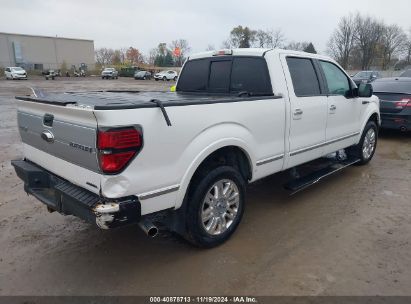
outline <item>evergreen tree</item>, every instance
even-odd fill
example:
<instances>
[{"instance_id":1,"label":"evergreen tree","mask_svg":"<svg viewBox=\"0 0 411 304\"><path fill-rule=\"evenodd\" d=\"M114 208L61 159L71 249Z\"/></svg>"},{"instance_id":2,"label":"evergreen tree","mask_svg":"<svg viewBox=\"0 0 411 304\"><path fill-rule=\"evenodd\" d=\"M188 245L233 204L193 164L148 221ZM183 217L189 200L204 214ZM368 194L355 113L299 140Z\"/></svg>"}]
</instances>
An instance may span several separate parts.
<instances>
[{"instance_id":1,"label":"evergreen tree","mask_svg":"<svg viewBox=\"0 0 411 304\"><path fill-rule=\"evenodd\" d=\"M313 54L317 54L317 53L313 44L310 42L304 50L304 52L313 53Z\"/></svg>"}]
</instances>

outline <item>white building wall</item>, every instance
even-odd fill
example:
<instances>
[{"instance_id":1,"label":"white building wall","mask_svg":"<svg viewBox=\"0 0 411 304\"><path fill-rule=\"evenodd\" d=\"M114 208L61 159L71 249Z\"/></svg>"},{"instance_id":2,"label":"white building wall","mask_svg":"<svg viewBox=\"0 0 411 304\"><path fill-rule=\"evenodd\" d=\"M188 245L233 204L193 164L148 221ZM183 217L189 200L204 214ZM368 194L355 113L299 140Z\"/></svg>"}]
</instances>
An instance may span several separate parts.
<instances>
[{"instance_id":1,"label":"white building wall","mask_svg":"<svg viewBox=\"0 0 411 304\"><path fill-rule=\"evenodd\" d=\"M63 62L66 62L67 69L74 65L78 68L81 63L85 63L89 69L93 69L95 64L94 59L94 42L91 40L85 40L54 37L35 36L14 34L0 33L0 66L4 67L18 65L23 65L27 68L33 68L35 64L42 64L44 69L60 69ZM13 42L20 44L23 60L21 63L15 61Z\"/></svg>"}]
</instances>

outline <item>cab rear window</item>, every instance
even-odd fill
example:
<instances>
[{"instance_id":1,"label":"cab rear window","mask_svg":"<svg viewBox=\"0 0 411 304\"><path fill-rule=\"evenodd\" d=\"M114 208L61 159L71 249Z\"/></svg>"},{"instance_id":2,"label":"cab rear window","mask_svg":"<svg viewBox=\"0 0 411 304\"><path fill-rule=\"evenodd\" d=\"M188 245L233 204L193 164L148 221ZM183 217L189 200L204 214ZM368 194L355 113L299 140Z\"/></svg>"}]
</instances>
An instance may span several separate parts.
<instances>
[{"instance_id":1,"label":"cab rear window","mask_svg":"<svg viewBox=\"0 0 411 304\"><path fill-rule=\"evenodd\" d=\"M252 95L272 95L272 88L265 59L261 57L250 57L235 56L231 57L222 57L198 59L188 61L183 68L176 90L183 92L204 92L233 93L246 92Z\"/></svg>"}]
</instances>

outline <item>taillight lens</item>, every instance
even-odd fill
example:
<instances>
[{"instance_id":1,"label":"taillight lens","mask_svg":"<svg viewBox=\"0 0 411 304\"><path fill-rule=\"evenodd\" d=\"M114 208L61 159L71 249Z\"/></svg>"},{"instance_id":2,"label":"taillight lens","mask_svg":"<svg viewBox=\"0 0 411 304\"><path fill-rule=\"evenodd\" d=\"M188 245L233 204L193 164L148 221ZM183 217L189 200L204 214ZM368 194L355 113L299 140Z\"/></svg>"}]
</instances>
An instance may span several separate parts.
<instances>
[{"instance_id":1,"label":"taillight lens","mask_svg":"<svg viewBox=\"0 0 411 304\"><path fill-rule=\"evenodd\" d=\"M395 103L395 107L397 108L401 108L401 109L405 107L411 107L411 98L404 98L400 101Z\"/></svg>"},{"instance_id":2,"label":"taillight lens","mask_svg":"<svg viewBox=\"0 0 411 304\"><path fill-rule=\"evenodd\" d=\"M105 173L111 173L109 174L117 173L125 168L130 161L139 151L142 145L142 135L140 131L132 127L130 128L112 129L107 131L99 130L98 135L98 140L97 145L99 149L99 158L101 170Z\"/></svg>"},{"instance_id":3,"label":"taillight lens","mask_svg":"<svg viewBox=\"0 0 411 304\"><path fill-rule=\"evenodd\" d=\"M100 131L98 134L98 145L99 149L112 149L110 148L121 149L135 147L141 147L141 135L136 129L132 128L132 129L117 130L107 131L106 132Z\"/></svg>"},{"instance_id":4,"label":"taillight lens","mask_svg":"<svg viewBox=\"0 0 411 304\"><path fill-rule=\"evenodd\" d=\"M136 152L132 151L128 152L125 152L109 154L101 154L100 157L100 161L101 169L106 173L115 173L123 169L127 164L134 156Z\"/></svg>"}]
</instances>

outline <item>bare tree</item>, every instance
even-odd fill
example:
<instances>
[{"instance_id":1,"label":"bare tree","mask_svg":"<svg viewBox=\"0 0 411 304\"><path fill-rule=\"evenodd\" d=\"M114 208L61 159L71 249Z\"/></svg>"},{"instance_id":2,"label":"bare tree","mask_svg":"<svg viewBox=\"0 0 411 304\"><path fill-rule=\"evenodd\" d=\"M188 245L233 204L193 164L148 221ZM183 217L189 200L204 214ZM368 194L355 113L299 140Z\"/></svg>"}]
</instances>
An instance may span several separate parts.
<instances>
[{"instance_id":1,"label":"bare tree","mask_svg":"<svg viewBox=\"0 0 411 304\"><path fill-rule=\"evenodd\" d=\"M407 64L411 64L411 29L410 27L408 36L402 48L404 53L405 53L406 58L406 62Z\"/></svg>"},{"instance_id":2,"label":"bare tree","mask_svg":"<svg viewBox=\"0 0 411 304\"><path fill-rule=\"evenodd\" d=\"M104 65L112 64L113 57L114 53L114 50L112 49L104 48L100 48L95 50L95 59L97 64L101 66L106 66Z\"/></svg>"},{"instance_id":3,"label":"bare tree","mask_svg":"<svg viewBox=\"0 0 411 304\"><path fill-rule=\"evenodd\" d=\"M221 45L221 48L230 49L235 47L237 46L232 46L231 41L230 43L230 39L227 39L223 41Z\"/></svg>"},{"instance_id":4,"label":"bare tree","mask_svg":"<svg viewBox=\"0 0 411 304\"><path fill-rule=\"evenodd\" d=\"M255 36L256 43L255 46L263 48L282 48L285 41L285 38L283 33L281 29L270 29L268 30L260 30L256 31Z\"/></svg>"},{"instance_id":5,"label":"bare tree","mask_svg":"<svg viewBox=\"0 0 411 304\"><path fill-rule=\"evenodd\" d=\"M206 49L206 51L211 51L215 50L215 49L214 45L210 44L209 44Z\"/></svg>"},{"instance_id":6,"label":"bare tree","mask_svg":"<svg viewBox=\"0 0 411 304\"><path fill-rule=\"evenodd\" d=\"M300 51L304 51L309 46L309 42L299 42L291 41L286 47L285 45L285 49L290 50Z\"/></svg>"},{"instance_id":7,"label":"bare tree","mask_svg":"<svg viewBox=\"0 0 411 304\"><path fill-rule=\"evenodd\" d=\"M368 16L364 17L358 13L355 18L355 40L358 47L360 51L361 57L361 70L369 69L371 65L376 58L377 48L381 41L384 30L384 26L382 22Z\"/></svg>"},{"instance_id":8,"label":"bare tree","mask_svg":"<svg viewBox=\"0 0 411 304\"><path fill-rule=\"evenodd\" d=\"M349 14L349 16L341 18L339 22L337 27L333 33L328 43L328 52L334 59L340 63L343 68L348 68L350 56L355 44L355 24L353 16Z\"/></svg>"},{"instance_id":9,"label":"bare tree","mask_svg":"<svg viewBox=\"0 0 411 304\"><path fill-rule=\"evenodd\" d=\"M188 53L190 52L191 48L188 43L188 41L184 39L179 39L177 40L173 40L170 45L170 49L174 52L175 62L176 66L182 66L185 60ZM177 52L175 51L178 50Z\"/></svg>"},{"instance_id":10,"label":"bare tree","mask_svg":"<svg viewBox=\"0 0 411 304\"><path fill-rule=\"evenodd\" d=\"M151 49L148 56L148 60L147 60L149 64L149 65L153 65L155 64L155 60L158 53L158 49L156 48L152 48L154 49Z\"/></svg>"},{"instance_id":11,"label":"bare tree","mask_svg":"<svg viewBox=\"0 0 411 304\"><path fill-rule=\"evenodd\" d=\"M406 43L407 37L402 28L395 24L388 26L384 27L382 38L382 49L383 63L382 67L384 70L388 68L391 62L392 56L398 52L403 49L404 44Z\"/></svg>"}]
</instances>

